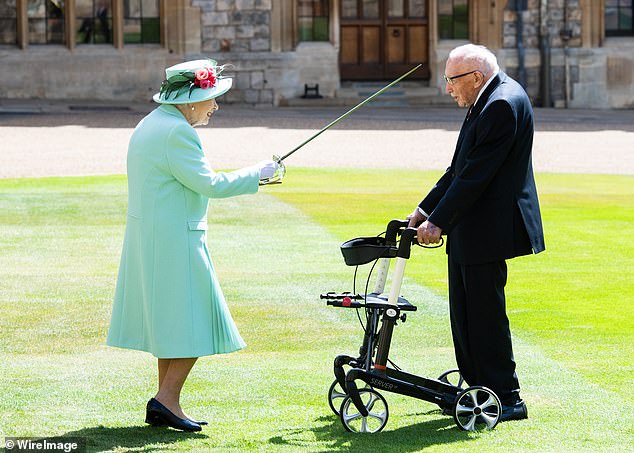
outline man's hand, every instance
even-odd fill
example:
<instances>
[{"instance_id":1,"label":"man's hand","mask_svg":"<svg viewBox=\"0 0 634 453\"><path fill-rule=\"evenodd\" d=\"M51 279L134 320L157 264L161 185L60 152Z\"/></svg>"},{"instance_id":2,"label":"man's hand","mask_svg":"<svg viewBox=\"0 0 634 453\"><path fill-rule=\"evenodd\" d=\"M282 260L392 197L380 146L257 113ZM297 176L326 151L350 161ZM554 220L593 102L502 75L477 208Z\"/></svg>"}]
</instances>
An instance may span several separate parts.
<instances>
[{"instance_id":1,"label":"man's hand","mask_svg":"<svg viewBox=\"0 0 634 453\"><path fill-rule=\"evenodd\" d=\"M432 223L426 220L417 228L417 240L419 244L424 244L426 245L439 243L442 232L441 228L438 227Z\"/></svg>"},{"instance_id":2,"label":"man's hand","mask_svg":"<svg viewBox=\"0 0 634 453\"><path fill-rule=\"evenodd\" d=\"M426 217L422 214L418 208L417 208L405 219L409 221L408 227L418 227L422 222L426 220Z\"/></svg>"}]
</instances>

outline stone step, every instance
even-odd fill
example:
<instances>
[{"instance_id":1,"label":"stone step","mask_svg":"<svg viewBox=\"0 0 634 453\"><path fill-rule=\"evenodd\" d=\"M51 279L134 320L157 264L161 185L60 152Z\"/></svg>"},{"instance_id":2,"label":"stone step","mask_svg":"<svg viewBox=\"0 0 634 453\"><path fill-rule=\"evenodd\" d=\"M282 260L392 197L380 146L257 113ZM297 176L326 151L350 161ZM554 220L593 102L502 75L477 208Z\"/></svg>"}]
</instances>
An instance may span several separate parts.
<instances>
[{"instance_id":1,"label":"stone step","mask_svg":"<svg viewBox=\"0 0 634 453\"><path fill-rule=\"evenodd\" d=\"M438 90L429 88L411 89L397 89L390 88L379 95L384 98L407 98L418 97L435 96L439 94ZM380 88L375 90L357 89L340 89L336 91L335 97L341 98L358 97L365 98L370 96L379 90Z\"/></svg>"},{"instance_id":2,"label":"stone step","mask_svg":"<svg viewBox=\"0 0 634 453\"><path fill-rule=\"evenodd\" d=\"M456 105L450 96L438 94L434 95L424 95L416 96L412 95L390 96L384 96L388 93L383 93L369 102L374 105L387 107L398 106L418 106L431 105L437 106ZM317 107L340 106L353 106L365 100L369 96L351 96L342 97L304 98L300 97L280 100L280 106L297 107Z\"/></svg>"},{"instance_id":3,"label":"stone step","mask_svg":"<svg viewBox=\"0 0 634 453\"><path fill-rule=\"evenodd\" d=\"M453 105L454 103L450 96L441 93L438 88L428 86L428 82L414 81L401 81L382 93L371 101L372 105L391 107L425 105ZM309 98L301 98L285 99L280 102L281 106L301 107L306 106L354 106L378 91L389 83L385 81L351 82L341 82L341 87L335 91L335 97Z\"/></svg>"},{"instance_id":4,"label":"stone step","mask_svg":"<svg viewBox=\"0 0 634 453\"><path fill-rule=\"evenodd\" d=\"M403 98L434 96L438 94L439 90L434 87L429 87L426 83L418 82L399 82L381 94L382 97ZM336 97L344 98L349 97L360 97L364 98L370 96L388 84L384 82L343 82L340 89L336 91Z\"/></svg>"}]
</instances>

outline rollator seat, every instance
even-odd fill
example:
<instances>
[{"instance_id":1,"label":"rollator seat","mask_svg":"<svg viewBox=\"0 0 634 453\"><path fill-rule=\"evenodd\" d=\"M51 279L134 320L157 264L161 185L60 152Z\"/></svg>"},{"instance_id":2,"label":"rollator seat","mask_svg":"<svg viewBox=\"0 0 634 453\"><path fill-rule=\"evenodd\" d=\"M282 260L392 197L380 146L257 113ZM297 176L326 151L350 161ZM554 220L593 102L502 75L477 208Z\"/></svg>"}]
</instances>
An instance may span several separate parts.
<instances>
[{"instance_id":1,"label":"rollator seat","mask_svg":"<svg viewBox=\"0 0 634 453\"><path fill-rule=\"evenodd\" d=\"M336 307L355 308L369 308L384 309L389 307L388 300L389 294L384 294L370 293L365 297L359 294L345 293L338 294L333 292L329 292L321 295L320 298L327 300L327 305ZM397 304L401 311L416 311L417 307L404 298L399 296Z\"/></svg>"}]
</instances>

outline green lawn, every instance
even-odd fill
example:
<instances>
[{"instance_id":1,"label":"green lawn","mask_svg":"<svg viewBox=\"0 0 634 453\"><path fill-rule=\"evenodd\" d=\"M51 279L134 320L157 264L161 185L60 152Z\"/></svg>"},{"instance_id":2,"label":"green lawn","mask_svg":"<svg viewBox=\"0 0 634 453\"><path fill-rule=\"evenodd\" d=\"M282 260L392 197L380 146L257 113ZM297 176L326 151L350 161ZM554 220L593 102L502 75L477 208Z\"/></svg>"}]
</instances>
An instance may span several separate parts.
<instances>
[{"instance_id":1,"label":"green lawn","mask_svg":"<svg viewBox=\"0 0 634 453\"><path fill-rule=\"evenodd\" d=\"M547 251L537 256L522 257L509 262L508 304L513 329L555 358L606 389L622 393L624 398L634 403L634 396L625 385L634 383L634 176L548 175L538 177ZM279 198L300 208L341 240L379 233L390 218L402 218L410 213L439 176L440 172L376 171L356 172L352 178L347 171L330 170L317 173L311 170L291 172L292 181L278 191ZM411 262L407 274L417 282L446 297L446 257L444 253L421 251ZM319 202L315 203L314 198L320 191Z\"/></svg>"},{"instance_id":2,"label":"green lawn","mask_svg":"<svg viewBox=\"0 0 634 453\"><path fill-rule=\"evenodd\" d=\"M461 432L431 404L386 393L391 415L384 432L368 436L347 434L328 407L325 394L332 379L332 360L338 353L354 353L362 336L354 311L325 307L318 297L319 292L351 289L352 269L343 264L338 247L342 239L379 233L388 219L406 215L438 176L435 172L302 170L293 168L282 186L266 188L260 195L211 202L209 246L235 320L249 346L239 353L200 359L185 388L183 400L187 412L212 422L202 433L188 434L143 426L143 407L155 390L155 359L144 353L104 347L125 221L126 187L123 176L0 180L0 436L85 436L92 451L376 451L397 452L432 451L622 451L624 445L632 445L634 413L630 388L633 381L633 255L634 185L631 177L576 175L543 175L538 178L549 250L542 255L514 260L510 266L508 301L523 394L529 405L529 421L501 424L492 432L477 434ZM432 377L454 366L447 314L444 250L420 250L409 261L402 293L420 308L395 330L392 359L407 370Z\"/></svg>"}]
</instances>

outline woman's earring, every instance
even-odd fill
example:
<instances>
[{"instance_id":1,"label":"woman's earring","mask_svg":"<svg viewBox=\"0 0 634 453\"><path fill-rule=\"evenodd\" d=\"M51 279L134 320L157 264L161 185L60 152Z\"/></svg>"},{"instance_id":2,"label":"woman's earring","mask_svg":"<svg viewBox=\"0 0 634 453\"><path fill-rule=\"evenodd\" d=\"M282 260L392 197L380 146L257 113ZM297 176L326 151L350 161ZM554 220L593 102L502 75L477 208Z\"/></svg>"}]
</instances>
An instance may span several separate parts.
<instances>
[{"instance_id":1,"label":"woman's earring","mask_svg":"<svg viewBox=\"0 0 634 453\"><path fill-rule=\"evenodd\" d=\"M195 109L195 108L193 105L191 109L193 112Z\"/></svg>"}]
</instances>

